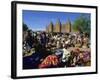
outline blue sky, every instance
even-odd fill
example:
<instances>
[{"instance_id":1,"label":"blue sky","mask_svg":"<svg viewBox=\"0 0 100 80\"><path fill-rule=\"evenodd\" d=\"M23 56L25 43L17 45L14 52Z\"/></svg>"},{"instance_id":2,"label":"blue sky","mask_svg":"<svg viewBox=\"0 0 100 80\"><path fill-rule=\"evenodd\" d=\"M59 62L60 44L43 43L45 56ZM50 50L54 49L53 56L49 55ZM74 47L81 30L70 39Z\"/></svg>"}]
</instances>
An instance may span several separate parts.
<instances>
[{"instance_id":1,"label":"blue sky","mask_svg":"<svg viewBox=\"0 0 100 80\"><path fill-rule=\"evenodd\" d=\"M68 18L71 22L72 24L80 15L84 14L89 17L90 17L90 14L84 13L77 13L63 12L55 12L43 11L39 11L27 10L23 10L23 21L28 27L34 31L41 30L45 30L46 26L49 25L50 22L52 21L54 25L56 23L58 19L62 22L60 23L66 23L68 20Z\"/></svg>"}]
</instances>

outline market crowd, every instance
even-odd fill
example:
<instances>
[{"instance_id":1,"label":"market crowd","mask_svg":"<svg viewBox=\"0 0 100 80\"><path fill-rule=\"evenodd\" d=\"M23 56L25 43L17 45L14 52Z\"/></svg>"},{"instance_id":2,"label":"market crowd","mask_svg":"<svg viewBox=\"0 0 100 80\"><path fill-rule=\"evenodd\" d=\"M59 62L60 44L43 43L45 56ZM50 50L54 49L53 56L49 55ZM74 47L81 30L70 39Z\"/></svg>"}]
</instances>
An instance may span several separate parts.
<instances>
[{"instance_id":1,"label":"market crowd","mask_svg":"<svg viewBox=\"0 0 100 80\"><path fill-rule=\"evenodd\" d=\"M91 60L90 43L90 38L88 34L83 32L84 33L55 33L39 32L34 32L30 30L26 31L24 31L23 34L23 69L28 69L51 68L68 67L85 66L90 66L91 64Z\"/></svg>"}]
</instances>

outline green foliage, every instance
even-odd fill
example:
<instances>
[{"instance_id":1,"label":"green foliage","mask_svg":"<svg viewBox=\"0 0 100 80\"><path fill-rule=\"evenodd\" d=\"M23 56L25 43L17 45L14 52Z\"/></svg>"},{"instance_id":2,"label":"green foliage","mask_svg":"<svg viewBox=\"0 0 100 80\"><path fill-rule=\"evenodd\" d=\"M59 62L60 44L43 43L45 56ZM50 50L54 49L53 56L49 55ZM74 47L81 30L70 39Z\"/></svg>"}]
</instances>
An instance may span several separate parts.
<instances>
[{"instance_id":1,"label":"green foliage","mask_svg":"<svg viewBox=\"0 0 100 80\"><path fill-rule=\"evenodd\" d=\"M83 32L90 34L90 29L91 25L90 24L90 20L89 16L83 15L82 15L78 18L77 18L73 24L73 27L74 31L78 31Z\"/></svg>"},{"instance_id":2,"label":"green foliage","mask_svg":"<svg viewBox=\"0 0 100 80\"><path fill-rule=\"evenodd\" d=\"M23 24L23 31L27 31L28 30L28 26L24 23Z\"/></svg>"}]
</instances>

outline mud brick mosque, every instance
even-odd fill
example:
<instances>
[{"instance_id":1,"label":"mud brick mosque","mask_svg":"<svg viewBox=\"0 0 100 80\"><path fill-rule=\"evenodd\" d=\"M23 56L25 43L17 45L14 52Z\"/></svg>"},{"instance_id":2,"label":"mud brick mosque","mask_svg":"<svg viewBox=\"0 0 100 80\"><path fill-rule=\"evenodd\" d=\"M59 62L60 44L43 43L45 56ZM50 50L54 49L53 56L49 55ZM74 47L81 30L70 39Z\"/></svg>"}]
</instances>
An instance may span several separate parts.
<instances>
[{"instance_id":1,"label":"mud brick mosque","mask_svg":"<svg viewBox=\"0 0 100 80\"><path fill-rule=\"evenodd\" d=\"M46 28L46 32L51 33L49 32L62 33L68 33L73 32L73 30L71 22L69 19L66 21L67 22L62 24L59 19L58 19L56 23L57 24L53 24L51 21L50 23Z\"/></svg>"}]
</instances>

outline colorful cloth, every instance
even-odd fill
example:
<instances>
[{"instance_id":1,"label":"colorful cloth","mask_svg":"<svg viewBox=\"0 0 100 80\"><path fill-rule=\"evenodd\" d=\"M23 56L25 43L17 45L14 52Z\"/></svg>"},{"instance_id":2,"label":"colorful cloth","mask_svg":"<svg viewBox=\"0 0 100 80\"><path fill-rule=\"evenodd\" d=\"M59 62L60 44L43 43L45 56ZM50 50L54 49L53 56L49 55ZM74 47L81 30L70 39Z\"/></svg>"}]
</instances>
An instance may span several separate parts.
<instances>
[{"instance_id":1,"label":"colorful cloth","mask_svg":"<svg viewBox=\"0 0 100 80\"><path fill-rule=\"evenodd\" d=\"M82 54L84 55L83 59L85 63L86 62L90 61L91 58L90 53L91 52L86 51Z\"/></svg>"},{"instance_id":2,"label":"colorful cloth","mask_svg":"<svg viewBox=\"0 0 100 80\"><path fill-rule=\"evenodd\" d=\"M59 62L58 57L55 55L51 55L47 56L44 60L39 66L39 68L48 68L53 67L57 67L57 66Z\"/></svg>"}]
</instances>

